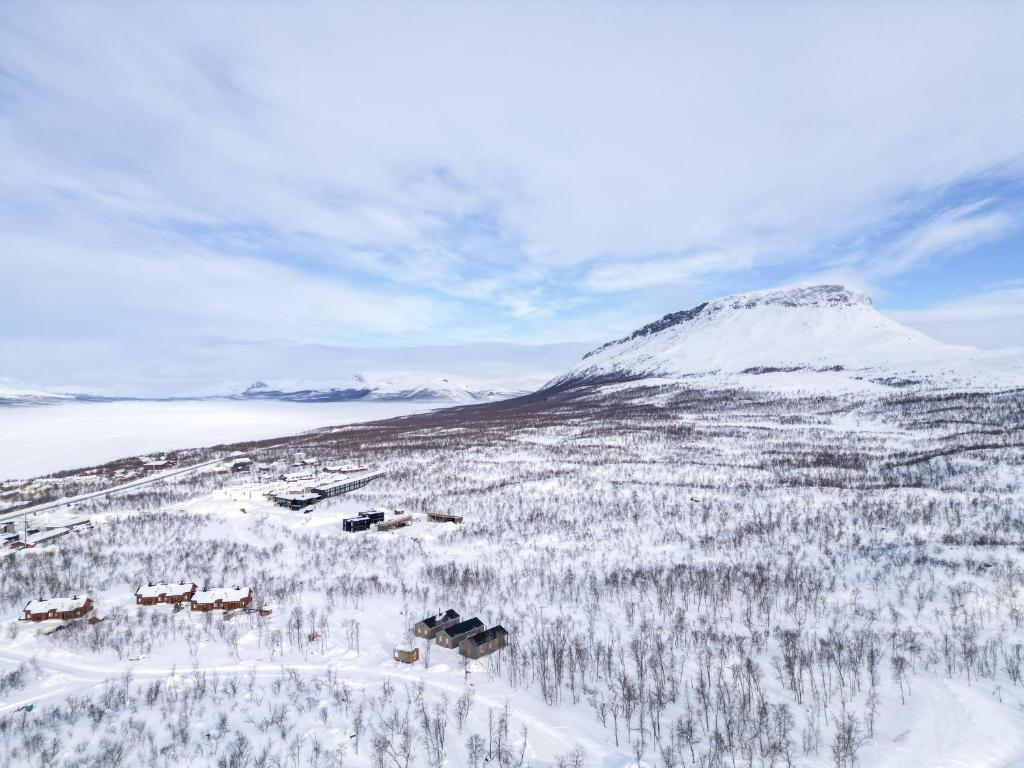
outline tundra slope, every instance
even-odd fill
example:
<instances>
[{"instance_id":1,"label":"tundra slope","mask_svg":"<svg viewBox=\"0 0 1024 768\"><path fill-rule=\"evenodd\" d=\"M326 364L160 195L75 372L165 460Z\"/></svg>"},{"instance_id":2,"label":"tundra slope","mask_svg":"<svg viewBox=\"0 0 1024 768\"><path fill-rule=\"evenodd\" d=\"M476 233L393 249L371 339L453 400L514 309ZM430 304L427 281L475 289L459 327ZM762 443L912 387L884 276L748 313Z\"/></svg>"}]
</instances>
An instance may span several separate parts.
<instances>
[{"instance_id":1,"label":"tundra slope","mask_svg":"<svg viewBox=\"0 0 1024 768\"><path fill-rule=\"evenodd\" d=\"M259 445L277 470L298 451L314 457L354 456L385 469L385 479L308 515L290 515L267 504L220 501L210 494L223 479L202 473L94 506L102 525L56 549L40 550L0 568L0 607L12 616L31 596L86 591L107 607L109 620L40 637L13 622L0 656L12 669L0 682L0 763L69 765L387 765L487 765L828 766L1007 766L1024 759L1024 515L1024 391L1010 387L958 391L933 382L769 391L737 384L805 373L669 378L636 379L637 370L603 385L571 379L528 397L321 431ZM449 606L511 629L510 647L467 671L433 648L429 666L398 666L389 656L409 620ZM203 584L253 584L276 616L217 619L134 608L130 591L157 573L186 575ZM340 535L336 521L348 510L382 505L465 514L463 527L415 525L388 535ZM9 711L27 700L40 704L31 717Z\"/></svg>"}]
</instances>

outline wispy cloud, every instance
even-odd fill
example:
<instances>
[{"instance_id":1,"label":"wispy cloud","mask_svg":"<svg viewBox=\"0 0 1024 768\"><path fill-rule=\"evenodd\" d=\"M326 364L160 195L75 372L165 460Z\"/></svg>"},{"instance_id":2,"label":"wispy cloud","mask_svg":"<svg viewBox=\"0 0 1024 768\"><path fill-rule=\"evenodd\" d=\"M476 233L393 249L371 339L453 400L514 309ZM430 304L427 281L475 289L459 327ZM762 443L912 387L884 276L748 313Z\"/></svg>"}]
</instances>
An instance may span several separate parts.
<instances>
[{"instance_id":1,"label":"wispy cloud","mask_svg":"<svg viewBox=\"0 0 1024 768\"><path fill-rule=\"evenodd\" d=\"M882 257L872 260L868 270L876 276L888 276L919 267L931 259L963 250L1006 235L1011 229L1020 225L1020 220L1004 210L992 209L992 201L983 200L940 213L907 233L886 249Z\"/></svg>"},{"instance_id":2,"label":"wispy cloud","mask_svg":"<svg viewBox=\"0 0 1024 768\"><path fill-rule=\"evenodd\" d=\"M711 251L678 257L666 257L643 260L620 261L595 267L587 273L581 285L588 290L599 292L610 292L631 291L676 284L682 284L704 278L709 275L736 272L750 267L754 261L754 254L748 250L733 250L729 251Z\"/></svg>"},{"instance_id":3,"label":"wispy cloud","mask_svg":"<svg viewBox=\"0 0 1024 768\"><path fill-rule=\"evenodd\" d=\"M40 348L84 335L136 351L170 323L184 346L216 326L226 335L377 343L478 337L484 331L525 340L574 333L620 334L630 324L709 294L769 285L827 272L880 288L1019 231L1024 165L1024 101L1007 97L1024 78L1018 40L1024 8L1011 4L884 7L838 6L807 7L797 15L780 6L700 5L408 6L316 4L203 5L9 4L0 13L0 272L19 298L5 313L0 338L35 337ZM949 192L993 178L1007 181L1012 196Z\"/></svg>"}]
</instances>

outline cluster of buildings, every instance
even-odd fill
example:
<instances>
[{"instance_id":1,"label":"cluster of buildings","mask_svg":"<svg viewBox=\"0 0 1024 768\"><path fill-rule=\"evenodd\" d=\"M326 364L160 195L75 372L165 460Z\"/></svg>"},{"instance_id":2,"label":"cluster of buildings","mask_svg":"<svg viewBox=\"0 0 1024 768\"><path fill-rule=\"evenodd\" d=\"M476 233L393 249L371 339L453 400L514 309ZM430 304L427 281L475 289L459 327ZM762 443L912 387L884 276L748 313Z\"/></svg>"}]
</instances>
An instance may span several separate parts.
<instances>
[{"instance_id":1,"label":"cluster of buildings","mask_svg":"<svg viewBox=\"0 0 1024 768\"><path fill-rule=\"evenodd\" d=\"M12 520L0 524L0 546L15 550L32 548L50 543L80 529L91 526L91 521L87 518L78 518L60 522L60 523L43 527L31 526Z\"/></svg>"},{"instance_id":2,"label":"cluster of buildings","mask_svg":"<svg viewBox=\"0 0 1024 768\"><path fill-rule=\"evenodd\" d=\"M453 608L442 613L425 618L413 626L415 636L429 640L435 640L438 646L448 649L457 649L462 656L472 659L478 659L507 646L508 631L499 624L486 629L479 617L464 619ZM403 661L398 655L400 651L396 651L396 659Z\"/></svg>"},{"instance_id":3,"label":"cluster of buildings","mask_svg":"<svg viewBox=\"0 0 1024 768\"><path fill-rule=\"evenodd\" d=\"M413 517L404 510L391 510L381 507L344 519L342 525L344 532L356 532L368 530L372 525L376 525L377 531L384 531L411 525L413 521ZM463 516L437 512L426 512L426 518L428 522L437 523L454 523L459 524L463 522Z\"/></svg>"},{"instance_id":4,"label":"cluster of buildings","mask_svg":"<svg viewBox=\"0 0 1024 768\"><path fill-rule=\"evenodd\" d=\"M57 487L50 479L38 478L30 481L13 480L0 483L0 510L35 500Z\"/></svg>"},{"instance_id":5,"label":"cluster of buildings","mask_svg":"<svg viewBox=\"0 0 1024 768\"><path fill-rule=\"evenodd\" d=\"M389 530L406 526L412 524L412 516L403 510L389 510L385 508L377 508L346 519L342 520L342 529L347 532L356 532L368 530L371 525L376 525L378 531Z\"/></svg>"},{"instance_id":6,"label":"cluster of buildings","mask_svg":"<svg viewBox=\"0 0 1024 768\"><path fill-rule=\"evenodd\" d=\"M217 610L235 610L249 607L253 599L252 587L220 587L200 590L195 583L181 581L177 583L151 584L140 586L135 592L136 604L141 606L190 604L192 611L207 612ZM27 621L42 621L52 619L66 620L80 618L94 609L94 601L88 595L76 595L72 597L40 598L28 602L24 607L22 618Z\"/></svg>"},{"instance_id":7,"label":"cluster of buildings","mask_svg":"<svg viewBox=\"0 0 1024 768\"><path fill-rule=\"evenodd\" d=\"M141 469L146 473L163 471L175 468L179 465L179 457L175 452L163 453L137 457L137 461L141 464Z\"/></svg>"},{"instance_id":8,"label":"cluster of buildings","mask_svg":"<svg viewBox=\"0 0 1024 768\"><path fill-rule=\"evenodd\" d=\"M233 610L250 607L253 599L253 589L247 586L219 587L200 590L195 583L182 581L176 583L150 584L139 587L135 594L137 605L181 604L189 603L192 611L206 612L216 610Z\"/></svg>"},{"instance_id":9,"label":"cluster of buildings","mask_svg":"<svg viewBox=\"0 0 1024 768\"><path fill-rule=\"evenodd\" d=\"M384 476L383 471L367 471L363 472L330 476L320 481L291 487L285 490L270 493L269 497L278 505L295 510L303 509L320 501L341 495L363 487L372 481ZM310 476L310 480L314 480L316 476Z\"/></svg>"}]
</instances>

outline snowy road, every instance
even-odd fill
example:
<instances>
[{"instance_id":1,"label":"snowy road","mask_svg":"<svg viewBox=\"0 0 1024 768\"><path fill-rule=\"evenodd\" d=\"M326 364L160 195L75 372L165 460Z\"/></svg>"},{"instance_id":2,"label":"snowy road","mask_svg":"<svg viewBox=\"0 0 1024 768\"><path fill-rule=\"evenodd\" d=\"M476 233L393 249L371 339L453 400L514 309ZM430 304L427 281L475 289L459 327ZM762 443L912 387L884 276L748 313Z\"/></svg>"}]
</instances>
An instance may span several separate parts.
<instances>
[{"instance_id":1,"label":"snowy road","mask_svg":"<svg viewBox=\"0 0 1024 768\"><path fill-rule=\"evenodd\" d=\"M220 463L224 461L223 456L218 458L152 475L109 488L53 501L19 510L15 512L0 516L0 523L51 510L83 501L98 498L122 491L129 490Z\"/></svg>"}]
</instances>

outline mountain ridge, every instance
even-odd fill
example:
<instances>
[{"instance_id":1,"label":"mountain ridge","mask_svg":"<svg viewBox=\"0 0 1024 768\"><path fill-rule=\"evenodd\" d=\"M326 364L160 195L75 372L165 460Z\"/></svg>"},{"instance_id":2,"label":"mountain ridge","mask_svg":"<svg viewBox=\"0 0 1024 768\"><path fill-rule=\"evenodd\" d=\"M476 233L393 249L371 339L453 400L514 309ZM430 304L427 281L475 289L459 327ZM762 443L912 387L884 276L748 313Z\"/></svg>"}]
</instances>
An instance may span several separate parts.
<instances>
[{"instance_id":1,"label":"mountain ridge","mask_svg":"<svg viewBox=\"0 0 1024 768\"><path fill-rule=\"evenodd\" d=\"M589 382L608 382L642 378L695 379L762 387L776 384L813 388L842 386L891 385L929 381L943 386L984 387L1024 386L1024 350L984 350L944 344L879 313L868 295L832 284L783 288L720 297L665 316L587 353L578 365L548 383L547 387ZM750 381L751 376L763 377L757 382Z\"/></svg>"}]
</instances>

